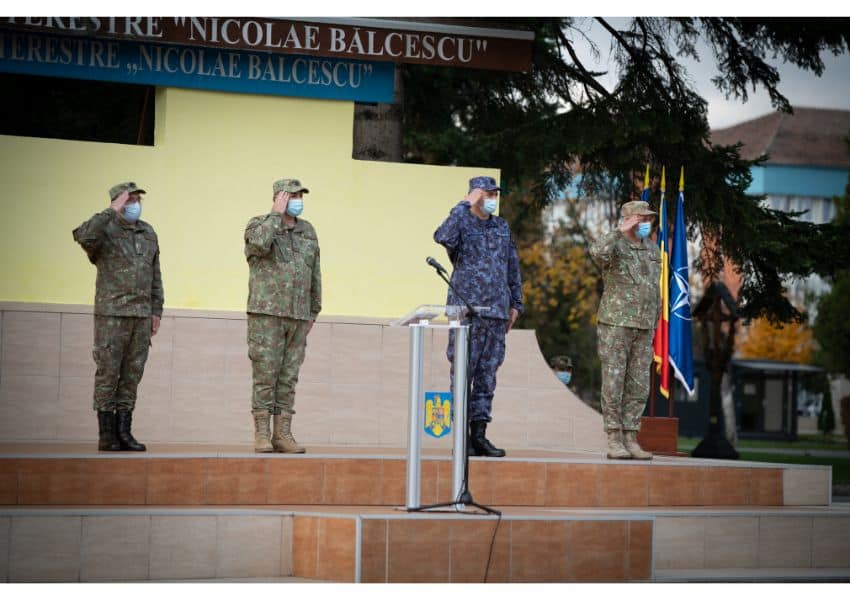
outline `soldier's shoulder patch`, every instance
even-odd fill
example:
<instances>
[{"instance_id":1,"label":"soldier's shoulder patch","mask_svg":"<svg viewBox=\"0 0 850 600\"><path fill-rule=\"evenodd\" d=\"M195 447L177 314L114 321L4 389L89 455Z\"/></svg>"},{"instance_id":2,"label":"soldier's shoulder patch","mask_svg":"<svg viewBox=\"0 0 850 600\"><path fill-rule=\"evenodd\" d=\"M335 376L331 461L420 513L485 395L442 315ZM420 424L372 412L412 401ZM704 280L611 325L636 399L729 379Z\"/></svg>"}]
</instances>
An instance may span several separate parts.
<instances>
[{"instance_id":1,"label":"soldier's shoulder patch","mask_svg":"<svg viewBox=\"0 0 850 600\"><path fill-rule=\"evenodd\" d=\"M261 224L264 219L264 216L258 216L251 218L248 222L246 226L246 230L252 229L257 226Z\"/></svg>"}]
</instances>

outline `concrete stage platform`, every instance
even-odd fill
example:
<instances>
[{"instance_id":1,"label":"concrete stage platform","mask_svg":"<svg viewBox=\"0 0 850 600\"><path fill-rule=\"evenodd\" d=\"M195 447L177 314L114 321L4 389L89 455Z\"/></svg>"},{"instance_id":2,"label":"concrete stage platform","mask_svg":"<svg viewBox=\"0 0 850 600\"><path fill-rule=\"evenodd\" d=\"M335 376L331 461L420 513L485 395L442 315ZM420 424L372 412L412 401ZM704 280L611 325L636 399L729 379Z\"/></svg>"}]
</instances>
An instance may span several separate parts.
<instances>
[{"instance_id":1,"label":"concrete stage platform","mask_svg":"<svg viewBox=\"0 0 850 600\"><path fill-rule=\"evenodd\" d=\"M607 460L597 452L512 451L503 459L470 459L470 487L476 501L503 511L501 518L451 510L407 513L405 506L406 453L404 449L309 446L306 455L255 454L249 446L152 445L147 453L98 453L91 444L1 444L0 449L0 581L139 581L267 579L364 582L780 581L850 581L850 506L830 504L831 472L829 467L705 460L682 457L657 457L649 462ZM444 449L423 450L422 504L451 501L451 460Z\"/></svg>"}]
</instances>

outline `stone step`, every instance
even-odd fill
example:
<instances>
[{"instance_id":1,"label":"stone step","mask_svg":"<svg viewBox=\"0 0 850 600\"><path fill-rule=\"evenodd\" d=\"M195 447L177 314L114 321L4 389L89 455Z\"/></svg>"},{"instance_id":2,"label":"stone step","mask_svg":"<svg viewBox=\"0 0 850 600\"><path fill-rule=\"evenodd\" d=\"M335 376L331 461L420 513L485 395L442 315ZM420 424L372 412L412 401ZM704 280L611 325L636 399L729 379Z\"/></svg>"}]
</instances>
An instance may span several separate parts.
<instances>
[{"instance_id":1,"label":"stone step","mask_svg":"<svg viewBox=\"0 0 850 600\"><path fill-rule=\"evenodd\" d=\"M806 568L763 568L760 569L657 569L653 581L661 583L714 583L723 582L746 583L767 583L771 582L796 583L850 582L850 568L822 568L818 569Z\"/></svg>"},{"instance_id":2,"label":"stone step","mask_svg":"<svg viewBox=\"0 0 850 600\"><path fill-rule=\"evenodd\" d=\"M364 448L314 447L305 455L255 454L250 447L182 446L153 446L145 453L97 453L88 445L45 444L34 446L0 446L0 504L17 505L230 505L235 504L268 505L288 504L406 506L406 450L399 448ZM470 463L470 488L476 501L488 505L546 507L757 506L829 505L831 489L831 467L709 460L682 457L657 457L651 461L610 461L596 453L527 451L511 451L504 459L471 458ZM421 506L452 499L452 464L448 452L426 451L421 464Z\"/></svg>"},{"instance_id":3,"label":"stone step","mask_svg":"<svg viewBox=\"0 0 850 600\"><path fill-rule=\"evenodd\" d=\"M0 581L143 581L263 579L295 578L316 581L363 582L479 582L670 581L677 577L711 578L713 573L770 578L780 571L802 570L807 578L818 574L835 578L850 571L850 506L806 507L574 509L500 507L501 517L449 510L418 512L366 506L92 507L0 507Z\"/></svg>"}]
</instances>

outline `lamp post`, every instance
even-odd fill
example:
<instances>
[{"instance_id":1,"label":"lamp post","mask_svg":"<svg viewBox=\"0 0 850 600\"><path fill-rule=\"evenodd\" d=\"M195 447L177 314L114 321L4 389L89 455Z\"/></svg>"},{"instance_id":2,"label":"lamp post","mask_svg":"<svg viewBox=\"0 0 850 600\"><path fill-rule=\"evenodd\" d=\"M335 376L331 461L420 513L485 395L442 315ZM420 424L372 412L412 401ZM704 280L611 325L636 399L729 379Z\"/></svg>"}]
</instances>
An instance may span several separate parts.
<instances>
[{"instance_id":1,"label":"lamp post","mask_svg":"<svg viewBox=\"0 0 850 600\"><path fill-rule=\"evenodd\" d=\"M738 319L736 303L725 285L715 281L710 286L694 310L693 317L699 319L702 329L703 347L706 365L710 375L710 399L709 428L704 438L692 452L692 456L703 458L737 459L739 455L725 437L722 425L723 421L721 397L721 385L723 374L727 371L733 353L736 324ZM727 331L723 332L724 322L728 324Z\"/></svg>"}]
</instances>

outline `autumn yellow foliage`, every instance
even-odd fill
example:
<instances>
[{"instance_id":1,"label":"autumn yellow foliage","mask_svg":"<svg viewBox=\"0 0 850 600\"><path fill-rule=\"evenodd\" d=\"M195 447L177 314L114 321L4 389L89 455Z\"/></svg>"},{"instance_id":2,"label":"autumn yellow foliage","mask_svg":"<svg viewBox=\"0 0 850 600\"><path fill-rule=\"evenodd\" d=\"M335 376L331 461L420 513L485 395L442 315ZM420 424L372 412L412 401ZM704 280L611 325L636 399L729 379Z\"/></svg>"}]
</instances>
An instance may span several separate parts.
<instances>
[{"instance_id":1,"label":"autumn yellow foliage","mask_svg":"<svg viewBox=\"0 0 850 600\"><path fill-rule=\"evenodd\" d=\"M597 299L597 275L584 247L570 244L552 244L539 241L534 243L522 246L518 250L523 278L523 292L528 314L540 325L546 325L545 321L555 321L566 330L572 330L587 322L595 324Z\"/></svg>"},{"instance_id":2,"label":"autumn yellow foliage","mask_svg":"<svg viewBox=\"0 0 850 600\"><path fill-rule=\"evenodd\" d=\"M755 359L766 359L806 364L811 362L813 347L813 331L804 323L794 323L786 324L780 328L772 326L766 319L757 319L752 322L739 348L740 358Z\"/></svg>"}]
</instances>

